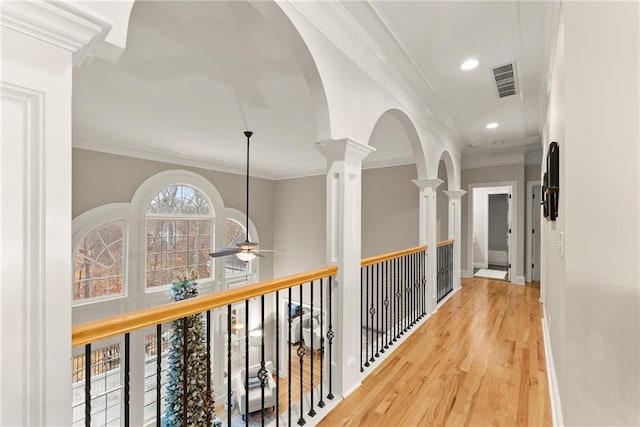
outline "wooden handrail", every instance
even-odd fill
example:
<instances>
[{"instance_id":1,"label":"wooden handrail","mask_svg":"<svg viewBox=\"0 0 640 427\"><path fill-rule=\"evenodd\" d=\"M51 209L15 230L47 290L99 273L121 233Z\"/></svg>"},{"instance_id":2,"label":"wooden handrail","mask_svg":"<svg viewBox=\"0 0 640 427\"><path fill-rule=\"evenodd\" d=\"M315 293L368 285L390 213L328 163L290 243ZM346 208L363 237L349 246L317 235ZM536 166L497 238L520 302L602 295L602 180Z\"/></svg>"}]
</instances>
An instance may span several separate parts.
<instances>
[{"instance_id":1,"label":"wooden handrail","mask_svg":"<svg viewBox=\"0 0 640 427\"><path fill-rule=\"evenodd\" d=\"M72 347L84 345L144 328L182 318L188 316L274 292L312 281L335 275L337 271L337 266L329 266L304 273L285 277L240 288L203 296L114 316L77 325L72 328Z\"/></svg>"},{"instance_id":2,"label":"wooden handrail","mask_svg":"<svg viewBox=\"0 0 640 427\"><path fill-rule=\"evenodd\" d=\"M450 239L450 240L441 241L436 244L436 247L446 246L447 245L452 244L456 241L454 239Z\"/></svg>"},{"instance_id":3,"label":"wooden handrail","mask_svg":"<svg viewBox=\"0 0 640 427\"><path fill-rule=\"evenodd\" d=\"M427 249L427 245L419 246L398 251L385 254L362 259L361 263L361 267L363 267L374 264L408 255L422 251Z\"/></svg>"}]
</instances>

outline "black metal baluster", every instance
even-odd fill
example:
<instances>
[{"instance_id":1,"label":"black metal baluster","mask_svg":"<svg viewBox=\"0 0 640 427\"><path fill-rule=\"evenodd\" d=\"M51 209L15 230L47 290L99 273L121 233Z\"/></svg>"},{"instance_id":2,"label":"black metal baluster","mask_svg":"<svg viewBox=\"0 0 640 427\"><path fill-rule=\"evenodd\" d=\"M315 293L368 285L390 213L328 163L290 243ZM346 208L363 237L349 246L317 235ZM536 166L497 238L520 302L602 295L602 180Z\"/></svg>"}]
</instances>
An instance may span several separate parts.
<instances>
[{"instance_id":1,"label":"black metal baluster","mask_svg":"<svg viewBox=\"0 0 640 427\"><path fill-rule=\"evenodd\" d=\"M187 417L188 411L188 377L187 373L188 369L188 324L187 317L182 318L183 350L183 361L182 365L183 371L183 397L183 402L182 423L183 427L188 427Z\"/></svg>"},{"instance_id":2,"label":"black metal baluster","mask_svg":"<svg viewBox=\"0 0 640 427\"><path fill-rule=\"evenodd\" d=\"M332 278L333 277L329 276L328 289L329 287L329 296L328 300L329 310L329 323L327 335L329 342L329 361L328 365L329 375L329 393L326 399L333 400L334 396L332 392L332 371L333 373L332 364L332 344L335 334L332 327L333 318L332 313L332 306L333 302L332 297Z\"/></svg>"},{"instance_id":3,"label":"black metal baluster","mask_svg":"<svg viewBox=\"0 0 640 427\"><path fill-rule=\"evenodd\" d=\"M371 362L375 361L374 355L375 343L373 336L375 327L374 319L375 313L374 303L375 299L375 265L369 265L370 270L369 275L369 280L371 288L371 304L369 308L369 316L371 320L371 356L369 360ZM367 335L369 334L369 330L367 330Z\"/></svg>"},{"instance_id":4,"label":"black metal baluster","mask_svg":"<svg viewBox=\"0 0 640 427\"><path fill-rule=\"evenodd\" d=\"M276 420L276 427L279 427L279 401L280 379L280 314L279 305L280 307L279 291L276 291L275 302L276 300L276 317L275 315L276 322L275 326L276 334L276 338L275 342L276 348L276 366L275 368L277 381L276 382L276 392L275 396L276 398L275 406Z\"/></svg>"},{"instance_id":5,"label":"black metal baluster","mask_svg":"<svg viewBox=\"0 0 640 427\"><path fill-rule=\"evenodd\" d=\"M320 280L320 334L321 338L320 361L320 400L317 405L321 408L324 408L325 406L323 391L324 377L323 373L324 355L324 329L323 331L324 323L324 278ZM362 299L360 296L361 306L362 307ZM363 335L360 333L361 337Z\"/></svg>"},{"instance_id":6,"label":"black metal baluster","mask_svg":"<svg viewBox=\"0 0 640 427\"><path fill-rule=\"evenodd\" d=\"M249 321L249 300L245 300L245 340L245 382L244 386L245 392L245 414L243 414L246 426L250 425L249 424L249 385L248 387L249 379L249 335L248 331Z\"/></svg>"},{"instance_id":7,"label":"black metal baluster","mask_svg":"<svg viewBox=\"0 0 640 427\"><path fill-rule=\"evenodd\" d=\"M364 368L363 357L364 353L362 332L363 328L363 298L365 293L364 291L365 275L365 271L366 267L361 267L361 281L360 286L361 290L360 295L360 354L360 362L361 364L360 371L364 373Z\"/></svg>"},{"instance_id":8,"label":"black metal baluster","mask_svg":"<svg viewBox=\"0 0 640 427\"><path fill-rule=\"evenodd\" d=\"M158 324L156 327L156 426L159 427L161 426L161 379L162 367L161 363L162 344L162 325Z\"/></svg>"},{"instance_id":9,"label":"black metal baluster","mask_svg":"<svg viewBox=\"0 0 640 427\"><path fill-rule=\"evenodd\" d=\"M389 293L389 260L383 261L384 292L385 298L383 303L385 311L385 316L383 316L385 321L384 334L384 350L389 348Z\"/></svg>"},{"instance_id":10,"label":"black metal baluster","mask_svg":"<svg viewBox=\"0 0 640 427\"><path fill-rule=\"evenodd\" d=\"M413 319L414 326L418 320L418 271L417 265L418 257L417 259L418 254L414 253L412 256L412 290L413 298L412 296L413 304L413 311L412 315Z\"/></svg>"},{"instance_id":11,"label":"black metal baluster","mask_svg":"<svg viewBox=\"0 0 640 427\"><path fill-rule=\"evenodd\" d=\"M302 328L303 328L302 324L304 319L303 292L303 286L301 283L299 286L299 291L300 307L302 308L300 324L299 333L299 344L297 352L299 359L299 371L300 379L299 383L300 391L300 402L299 413L300 417L298 421L298 425L303 426L306 422L303 416L304 411L303 406L303 396L304 360L305 352Z\"/></svg>"},{"instance_id":12,"label":"black metal baluster","mask_svg":"<svg viewBox=\"0 0 640 427\"><path fill-rule=\"evenodd\" d=\"M261 361L261 366L258 372L258 377L261 382L261 416L262 426L264 427L264 412L265 396L264 391L265 387L268 383L268 375L267 371L265 367L265 354L264 337L265 333L264 324L265 317L264 302L264 295L261 295ZM248 388L247 393L248 395ZM248 336L248 330L247 333Z\"/></svg>"},{"instance_id":13,"label":"black metal baluster","mask_svg":"<svg viewBox=\"0 0 640 427\"><path fill-rule=\"evenodd\" d=\"M85 345L85 370L84 374L85 378L84 396L85 400L85 427L91 427L91 343Z\"/></svg>"},{"instance_id":14,"label":"black metal baluster","mask_svg":"<svg viewBox=\"0 0 640 427\"><path fill-rule=\"evenodd\" d=\"M402 301L401 299L402 308L401 331L400 335L404 335L406 328L406 317L407 313L406 294L406 256L401 257L402 271L401 275L402 279L401 286Z\"/></svg>"},{"instance_id":15,"label":"black metal baluster","mask_svg":"<svg viewBox=\"0 0 640 427\"><path fill-rule=\"evenodd\" d=\"M206 418L207 426L211 426L211 415L214 408L214 402L212 394L211 385L211 379L212 375L211 368L211 313L208 309L205 316L206 324L206 344L207 366L207 390L205 406L207 410L206 414Z\"/></svg>"},{"instance_id":16,"label":"black metal baluster","mask_svg":"<svg viewBox=\"0 0 640 427\"><path fill-rule=\"evenodd\" d=\"M375 298L373 302L372 306L374 306L374 316L376 323L375 329L376 338L375 342L376 354L376 360L380 355L380 348L378 332L380 331L380 271L379 263L374 264L375 272L373 278L373 282L375 289ZM373 326L373 319L371 319L371 323ZM373 353L373 348L371 348L371 352ZM373 335L371 338L373 339Z\"/></svg>"},{"instance_id":17,"label":"black metal baluster","mask_svg":"<svg viewBox=\"0 0 640 427\"><path fill-rule=\"evenodd\" d=\"M310 391L310 409L308 415L312 417L316 415L316 411L314 409L314 399L313 395L314 389L314 348L313 343L315 335L313 323L314 303L314 281L312 280L310 284L310 290L311 294L310 298L311 316L311 324L310 337L311 341L310 350L311 348L310 357L310 382L311 386Z\"/></svg>"},{"instance_id":18,"label":"black metal baluster","mask_svg":"<svg viewBox=\"0 0 640 427\"><path fill-rule=\"evenodd\" d=\"M227 307L227 401L227 425L230 426L232 422L232 386L231 382L232 374L232 345L231 341L232 323L232 307L230 303Z\"/></svg>"},{"instance_id":19,"label":"black metal baluster","mask_svg":"<svg viewBox=\"0 0 640 427\"><path fill-rule=\"evenodd\" d=\"M365 297L366 301L367 313L365 316L365 327L364 331L365 335L365 362L364 367L370 367L369 360L369 272L370 266L365 266L366 278L366 286ZM361 330L361 336L363 331Z\"/></svg>"},{"instance_id":20,"label":"black metal baluster","mask_svg":"<svg viewBox=\"0 0 640 427\"><path fill-rule=\"evenodd\" d=\"M292 345L292 334L291 330L292 324L291 305L292 293L292 289L288 288L288 348L288 370L287 374L288 384L288 407L287 405L288 413L288 426L292 426L291 407L291 397L292 393L291 391L292 361L291 349Z\"/></svg>"},{"instance_id":21,"label":"black metal baluster","mask_svg":"<svg viewBox=\"0 0 640 427\"><path fill-rule=\"evenodd\" d=\"M409 306L409 328L412 328L414 324L414 319L413 315L414 309L414 297L413 292L414 286L413 277L414 279L413 258L413 254L410 254L407 256L408 260L408 265L409 267L408 272L409 282L408 280Z\"/></svg>"},{"instance_id":22,"label":"black metal baluster","mask_svg":"<svg viewBox=\"0 0 640 427\"><path fill-rule=\"evenodd\" d=\"M395 311L395 322L394 320L395 328L395 332L394 341L395 343L400 336L399 320L400 322L400 302L398 289L399 279L399 262L400 258L396 258L394 261L394 289Z\"/></svg>"}]
</instances>

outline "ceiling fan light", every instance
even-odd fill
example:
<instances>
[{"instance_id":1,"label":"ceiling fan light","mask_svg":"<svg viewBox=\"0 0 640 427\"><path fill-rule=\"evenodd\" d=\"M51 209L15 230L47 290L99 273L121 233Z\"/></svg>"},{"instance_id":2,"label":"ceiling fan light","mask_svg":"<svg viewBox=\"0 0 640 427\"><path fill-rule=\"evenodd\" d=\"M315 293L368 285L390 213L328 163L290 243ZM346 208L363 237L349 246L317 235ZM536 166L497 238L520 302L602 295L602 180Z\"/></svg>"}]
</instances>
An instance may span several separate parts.
<instances>
[{"instance_id":1,"label":"ceiling fan light","mask_svg":"<svg viewBox=\"0 0 640 427\"><path fill-rule=\"evenodd\" d=\"M253 260L257 256L253 253L248 251L242 251L236 254L237 258L241 260L241 261L248 262Z\"/></svg>"}]
</instances>

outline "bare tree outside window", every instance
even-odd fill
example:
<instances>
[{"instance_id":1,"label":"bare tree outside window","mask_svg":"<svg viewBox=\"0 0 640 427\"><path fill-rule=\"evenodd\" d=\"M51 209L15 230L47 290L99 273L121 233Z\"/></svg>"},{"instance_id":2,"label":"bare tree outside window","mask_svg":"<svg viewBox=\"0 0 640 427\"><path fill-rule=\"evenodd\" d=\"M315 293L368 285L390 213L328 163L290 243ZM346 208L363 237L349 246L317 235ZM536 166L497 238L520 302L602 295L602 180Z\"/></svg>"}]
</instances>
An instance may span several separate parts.
<instances>
[{"instance_id":1,"label":"bare tree outside window","mask_svg":"<svg viewBox=\"0 0 640 427\"><path fill-rule=\"evenodd\" d=\"M117 220L95 227L81 239L74 254L74 276L73 301L122 294L123 290L122 278L123 268L123 248L124 220Z\"/></svg>"},{"instance_id":2,"label":"bare tree outside window","mask_svg":"<svg viewBox=\"0 0 640 427\"><path fill-rule=\"evenodd\" d=\"M225 219L226 230L225 247L232 247L239 243L246 241L245 232L245 227L237 221L229 218ZM225 273L226 277L234 275L247 273L249 270L249 263L241 260L234 256L225 257Z\"/></svg>"},{"instance_id":3,"label":"bare tree outside window","mask_svg":"<svg viewBox=\"0 0 640 427\"><path fill-rule=\"evenodd\" d=\"M209 255L212 245L213 219L208 201L201 192L192 187L184 185L171 185L158 192L152 199L147 209L146 232L146 287L154 287L167 285L173 282L177 274L187 271L192 271L200 278L211 278L212 268Z\"/></svg>"}]
</instances>

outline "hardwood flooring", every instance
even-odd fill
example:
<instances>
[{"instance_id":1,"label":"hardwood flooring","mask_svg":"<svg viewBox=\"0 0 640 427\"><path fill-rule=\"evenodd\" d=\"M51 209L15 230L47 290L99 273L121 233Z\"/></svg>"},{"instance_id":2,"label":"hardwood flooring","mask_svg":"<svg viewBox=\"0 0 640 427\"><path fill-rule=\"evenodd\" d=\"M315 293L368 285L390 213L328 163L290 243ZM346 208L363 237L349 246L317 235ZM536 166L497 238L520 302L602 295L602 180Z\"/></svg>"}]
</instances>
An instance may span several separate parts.
<instances>
[{"instance_id":1,"label":"hardwood flooring","mask_svg":"<svg viewBox=\"0 0 640 427\"><path fill-rule=\"evenodd\" d=\"M542 309L539 299L539 287L514 285L499 281L477 278L463 280L462 289L447 302L387 359L363 381L362 386L336 407L319 425L324 426L416 426L439 425L462 426L551 426L550 406L541 323Z\"/></svg>"}]
</instances>

